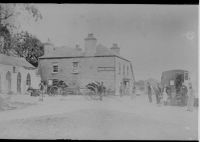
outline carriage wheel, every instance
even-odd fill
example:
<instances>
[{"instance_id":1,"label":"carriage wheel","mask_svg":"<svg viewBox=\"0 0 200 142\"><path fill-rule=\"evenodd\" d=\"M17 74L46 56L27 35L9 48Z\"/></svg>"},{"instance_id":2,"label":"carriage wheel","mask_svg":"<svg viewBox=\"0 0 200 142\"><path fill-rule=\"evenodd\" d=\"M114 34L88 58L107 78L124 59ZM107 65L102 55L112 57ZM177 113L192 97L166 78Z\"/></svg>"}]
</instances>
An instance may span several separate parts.
<instances>
[{"instance_id":1,"label":"carriage wheel","mask_svg":"<svg viewBox=\"0 0 200 142\"><path fill-rule=\"evenodd\" d=\"M101 96L95 92L91 92L89 96L91 98L89 99L96 100L101 100Z\"/></svg>"},{"instance_id":2,"label":"carriage wheel","mask_svg":"<svg viewBox=\"0 0 200 142\"><path fill-rule=\"evenodd\" d=\"M48 87L47 90L47 94L50 96L54 95L51 93L52 89L52 87Z\"/></svg>"},{"instance_id":3,"label":"carriage wheel","mask_svg":"<svg viewBox=\"0 0 200 142\"><path fill-rule=\"evenodd\" d=\"M50 95L52 96L53 95L57 95L58 93L58 87L54 86L50 88Z\"/></svg>"}]
</instances>

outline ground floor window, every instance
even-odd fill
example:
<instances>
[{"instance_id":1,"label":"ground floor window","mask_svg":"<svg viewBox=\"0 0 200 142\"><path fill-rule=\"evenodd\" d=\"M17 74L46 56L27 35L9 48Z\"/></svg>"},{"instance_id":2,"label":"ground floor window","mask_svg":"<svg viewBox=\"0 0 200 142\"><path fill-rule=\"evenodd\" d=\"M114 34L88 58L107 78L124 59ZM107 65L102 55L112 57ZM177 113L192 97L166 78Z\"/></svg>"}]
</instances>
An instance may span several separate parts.
<instances>
[{"instance_id":1,"label":"ground floor window","mask_svg":"<svg viewBox=\"0 0 200 142\"><path fill-rule=\"evenodd\" d=\"M21 73L19 72L17 76L17 92L20 93L21 93Z\"/></svg>"},{"instance_id":2,"label":"ground floor window","mask_svg":"<svg viewBox=\"0 0 200 142\"><path fill-rule=\"evenodd\" d=\"M29 73L27 74L26 85L31 86L31 77Z\"/></svg>"},{"instance_id":3,"label":"ground floor window","mask_svg":"<svg viewBox=\"0 0 200 142\"><path fill-rule=\"evenodd\" d=\"M7 90L9 93L11 90L11 74L9 70L6 75L6 78Z\"/></svg>"},{"instance_id":4,"label":"ground floor window","mask_svg":"<svg viewBox=\"0 0 200 142\"><path fill-rule=\"evenodd\" d=\"M58 73L58 66L59 65L55 64L54 63L52 73Z\"/></svg>"}]
</instances>

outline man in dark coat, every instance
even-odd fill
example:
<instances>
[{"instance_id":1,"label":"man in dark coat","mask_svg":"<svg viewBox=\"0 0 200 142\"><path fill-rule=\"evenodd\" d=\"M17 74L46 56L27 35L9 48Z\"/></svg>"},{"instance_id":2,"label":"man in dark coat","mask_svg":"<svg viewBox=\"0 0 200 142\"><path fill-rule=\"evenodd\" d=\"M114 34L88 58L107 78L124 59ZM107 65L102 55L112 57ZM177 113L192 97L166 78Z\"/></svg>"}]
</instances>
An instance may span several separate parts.
<instances>
[{"instance_id":1,"label":"man in dark coat","mask_svg":"<svg viewBox=\"0 0 200 142\"><path fill-rule=\"evenodd\" d=\"M160 104L161 94L161 89L158 84L155 88L154 86L154 91L156 96L156 100L157 104Z\"/></svg>"},{"instance_id":2,"label":"man in dark coat","mask_svg":"<svg viewBox=\"0 0 200 142\"><path fill-rule=\"evenodd\" d=\"M181 104L185 106L187 103L187 94L188 90L186 86L184 85L182 85L181 90Z\"/></svg>"}]
</instances>

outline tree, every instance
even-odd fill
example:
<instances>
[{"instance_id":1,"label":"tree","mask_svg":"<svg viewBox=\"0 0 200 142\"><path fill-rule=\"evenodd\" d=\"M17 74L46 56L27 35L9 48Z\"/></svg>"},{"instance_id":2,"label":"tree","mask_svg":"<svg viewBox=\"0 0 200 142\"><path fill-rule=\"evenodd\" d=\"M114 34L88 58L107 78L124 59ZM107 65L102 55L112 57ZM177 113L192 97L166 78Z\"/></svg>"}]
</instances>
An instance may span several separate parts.
<instances>
[{"instance_id":1,"label":"tree","mask_svg":"<svg viewBox=\"0 0 200 142\"><path fill-rule=\"evenodd\" d=\"M23 32L16 34L13 38L13 47L15 54L21 57L23 57L30 63L34 66L37 67L38 65L38 58L44 54L44 47L40 40L36 38L36 37L31 34L27 32Z\"/></svg>"},{"instance_id":2,"label":"tree","mask_svg":"<svg viewBox=\"0 0 200 142\"><path fill-rule=\"evenodd\" d=\"M36 21L43 18L42 17L42 16L39 10L32 4L0 4L0 21L1 25L3 25L9 28L13 28L15 27L14 23L18 16L24 14L24 17L27 13L29 15Z\"/></svg>"},{"instance_id":3,"label":"tree","mask_svg":"<svg viewBox=\"0 0 200 142\"><path fill-rule=\"evenodd\" d=\"M30 16L36 21L43 18L42 17L42 16L38 9L33 5L31 4L0 4L0 53L10 55L11 51L13 51L12 48L13 45L16 44L15 39L13 39L14 34L17 33L18 27L17 29L16 23L16 19L17 19L19 15Z\"/></svg>"},{"instance_id":4,"label":"tree","mask_svg":"<svg viewBox=\"0 0 200 142\"><path fill-rule=\"evenodd\" d=\"M0 26L0 45L1 49L0 47L0 53L5 54L9 54L9 52L11 49L11 40L12 40L10 32L6 26Z\"/></svg>"}]
</instances>

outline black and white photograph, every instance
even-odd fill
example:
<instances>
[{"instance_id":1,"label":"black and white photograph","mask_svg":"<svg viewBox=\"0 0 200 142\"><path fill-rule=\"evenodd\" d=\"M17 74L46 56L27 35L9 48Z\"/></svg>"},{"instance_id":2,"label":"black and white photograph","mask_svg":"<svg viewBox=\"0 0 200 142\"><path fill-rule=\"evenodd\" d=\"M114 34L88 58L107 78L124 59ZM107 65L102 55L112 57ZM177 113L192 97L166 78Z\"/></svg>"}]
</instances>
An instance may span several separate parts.
<instances>
[{"instance_id":1,"label":"black and white photograph","mask_svg":"<svg viewBox=\"0 0 200 142\"><path fill-rule=\"evenodd\" d=\"M186 4L97 4L81 3L77 4L69 3L58 4L54 3L0 3L0 139L56 140L60 139L75 140L199 140L198 127L199 96L198 91L198 38L199 6Z\"/></svg>"}]
</instances>

